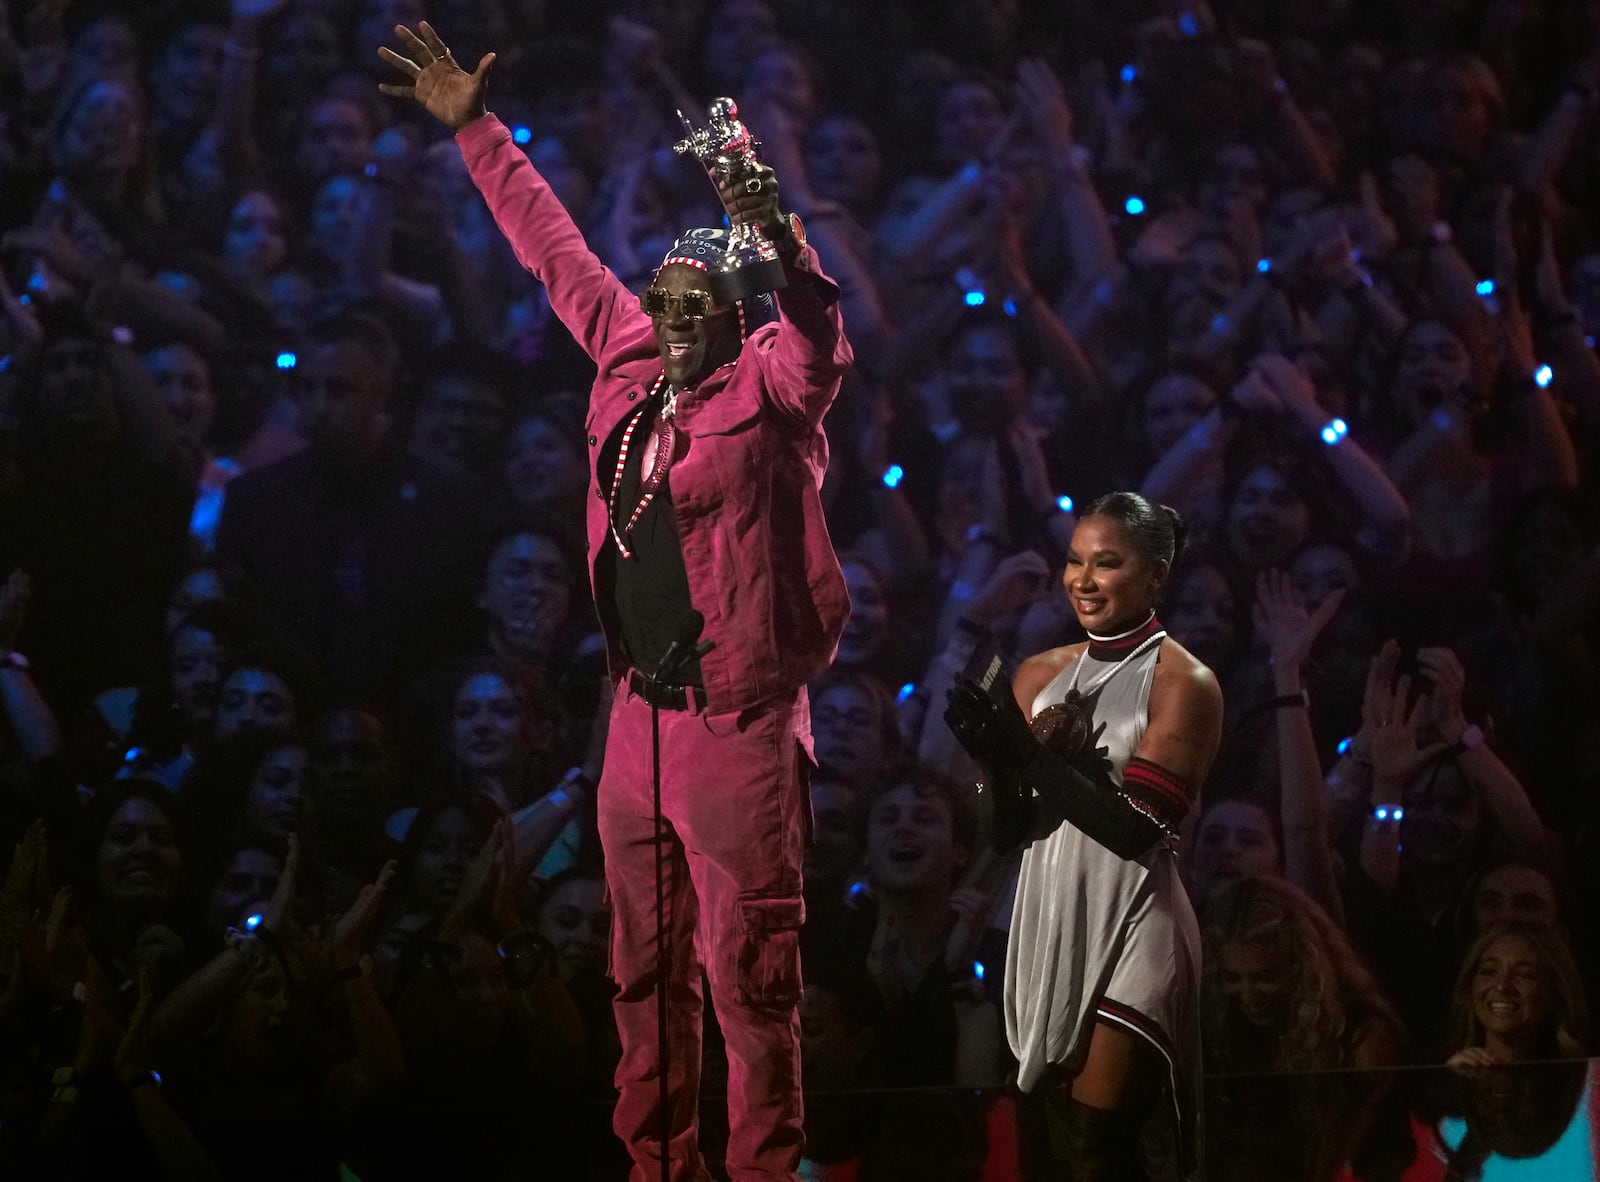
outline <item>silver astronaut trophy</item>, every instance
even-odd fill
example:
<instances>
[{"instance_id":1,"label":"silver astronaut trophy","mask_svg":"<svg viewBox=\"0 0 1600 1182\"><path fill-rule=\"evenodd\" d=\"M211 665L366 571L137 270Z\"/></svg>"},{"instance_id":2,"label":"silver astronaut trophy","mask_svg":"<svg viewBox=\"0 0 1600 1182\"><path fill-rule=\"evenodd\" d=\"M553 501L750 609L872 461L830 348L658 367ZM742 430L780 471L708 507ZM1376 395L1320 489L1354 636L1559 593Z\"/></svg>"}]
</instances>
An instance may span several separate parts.
<instances>
[{"instance_id":1,"label":"silver astronaut trophy","mask_svg":"<svg viewBox=\"0 0 1600 1182\"><path fill-rule=\"evenodd\" d=\"M680 109L678 113L686 137L673 145L678 154L693 153L715 180L725 180L735 187L760 184L752 172L758 162L754 142L746 125L738 119L738 109L732 98L716 98L709 106L709 125L697 130ZM720 266L710 274L711 292L719 303L728 304L785 287L784 266L772 242L753 223L744 223L730 213L731 228L728 247Z\"/></svg>"}]
</instances>

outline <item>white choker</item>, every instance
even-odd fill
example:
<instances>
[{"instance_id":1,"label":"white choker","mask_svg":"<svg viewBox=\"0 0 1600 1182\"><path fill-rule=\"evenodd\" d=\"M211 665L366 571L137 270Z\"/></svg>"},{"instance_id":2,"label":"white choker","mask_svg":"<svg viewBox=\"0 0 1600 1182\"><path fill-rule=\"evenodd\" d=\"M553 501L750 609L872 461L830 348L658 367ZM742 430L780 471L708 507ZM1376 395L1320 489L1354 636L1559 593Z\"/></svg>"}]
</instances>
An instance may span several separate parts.
<instances>
[{"instance_id":1,"label":"white choker","mask_svg":"<svg viewBox=\"0 0 1600 1182\"><path fill-rule=\"evenodd\" d=\"M1086 634L1091 640L1101 643L1112 643L1130 637L1148 626L1155 618L1156 614L1153 608L1148 616L1135 626L1116 634L1100 634L1086 629Z\"/></svg>"}]
</instances>

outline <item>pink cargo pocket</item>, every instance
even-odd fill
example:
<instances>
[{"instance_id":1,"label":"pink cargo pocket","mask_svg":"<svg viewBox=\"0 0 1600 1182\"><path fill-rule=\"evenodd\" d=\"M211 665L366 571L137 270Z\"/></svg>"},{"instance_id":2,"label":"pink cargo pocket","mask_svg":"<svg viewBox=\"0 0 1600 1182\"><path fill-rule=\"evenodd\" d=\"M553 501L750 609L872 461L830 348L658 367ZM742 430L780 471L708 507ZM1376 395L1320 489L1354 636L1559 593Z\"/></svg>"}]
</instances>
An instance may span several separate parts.
<instances>
[{"instance_id":1,"label":"pink cargo pocket","mask_svg":"<svg viewBox=\"0 0 1600 1182\"><path fill-rule=\"evenodd\" d=\"M753 1007L789 1007L798 1003L801 987L799 945L799 932L804 920L804 904L801 898L741 898L738 902L740 933L736 971L735 999L742 1005Z\"/></svg>"}]
</instances>

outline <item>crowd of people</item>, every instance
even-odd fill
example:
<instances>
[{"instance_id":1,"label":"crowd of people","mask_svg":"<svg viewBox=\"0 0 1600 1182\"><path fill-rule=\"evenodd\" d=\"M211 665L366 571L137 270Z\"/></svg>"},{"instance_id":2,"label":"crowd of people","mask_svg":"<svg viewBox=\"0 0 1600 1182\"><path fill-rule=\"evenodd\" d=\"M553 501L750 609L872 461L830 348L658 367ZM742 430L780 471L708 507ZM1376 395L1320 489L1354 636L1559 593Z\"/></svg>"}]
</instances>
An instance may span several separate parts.
<instances>
[{"instance_id":1,"label":"crowd of people","mask_svg":"<svg viewBox=\"0 0 1600 1182\"><path fill-rule=\"evenodd\" d=\"M628 1158L609 1130L621 1044L612 1011L612 927L596 800L614 694L587 553L596 368L496 225L448 128L380 94L399 25L435 22L465 70L493 50L492 108L615 278L638 293L686 228L719 224L724 206L699 164L671 147L714 96L732 95L832 280L854 360L823 423L831 452L821 498L851 606L832 666L808 687L812 749L799 998L809 1177L981 1179L999 1159L1043 1178L1052 1129L1005 1099L1016 1076L1000 1008L1012 911L1037 888L973 784L981 769L945 721L947 695L982 647L1019 662L1085 636L1062 584L1079 510L1118 489L1178 511L1189 543L1160 584L1159 625L1221 685L1221 744L1175 832L1180 880L1198 918L1205 1152L1214 1177L1394 1178L1431 1160L1453 1179L1558 1144L1588 1077L1507 1091L1512 1064L1588 1055L1600 922L1600 38L1587 5L1491 0L793 2L744 0L547 5L537 0L12 1L0 19L0 1040L0 1175L172 1177L621 1177ZM1419 1100L1435 1119L1407 1126L1365 1075L1410 1064L1449 1065L1461 1087ZM722 1032L707 1019L703 1089L731 1088ZM722 1130L710 1104L699 1135L714 1166ZM1274 1081L1318 1078L1311 1103Z\"/></svg>"}]
</instances>

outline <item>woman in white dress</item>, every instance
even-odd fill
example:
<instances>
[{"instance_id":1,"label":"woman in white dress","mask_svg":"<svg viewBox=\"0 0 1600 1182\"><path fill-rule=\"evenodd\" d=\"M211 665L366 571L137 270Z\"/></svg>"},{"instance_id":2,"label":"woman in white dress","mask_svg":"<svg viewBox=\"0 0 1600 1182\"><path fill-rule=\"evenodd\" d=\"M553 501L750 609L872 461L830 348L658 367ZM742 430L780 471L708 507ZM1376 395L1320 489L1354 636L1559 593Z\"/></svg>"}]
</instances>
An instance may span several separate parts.
<instances>
[{"instance_id":1,"label":"woman in white dress","mask_svg":"<svg viewBox=\"0 0 1600 1182\"><path fill-rule=\"evenodd\" d=\"M1043 1092L1056 1176L1078 1182L1191 1177L1198 1167L1197 1109L1200 1062L1197 1021L1200 945L1196 921L1177 871L1176 836L1220 743L1223 698L1213 673L1163 632L1154 609L1184 540L1177 512L1132 493L1112 493L1091 505L1074 530L1063 581L1074 612L1091 639L1035 655L1023 663L1008 694L990 693L964 678L951 690L946 720L981 767L995 799L997 844L1026 844L1010 930L1004 994L1007 1035L1019 1063L1018 1085L1025 1092Z\"/></svg>"}]
</instances>

